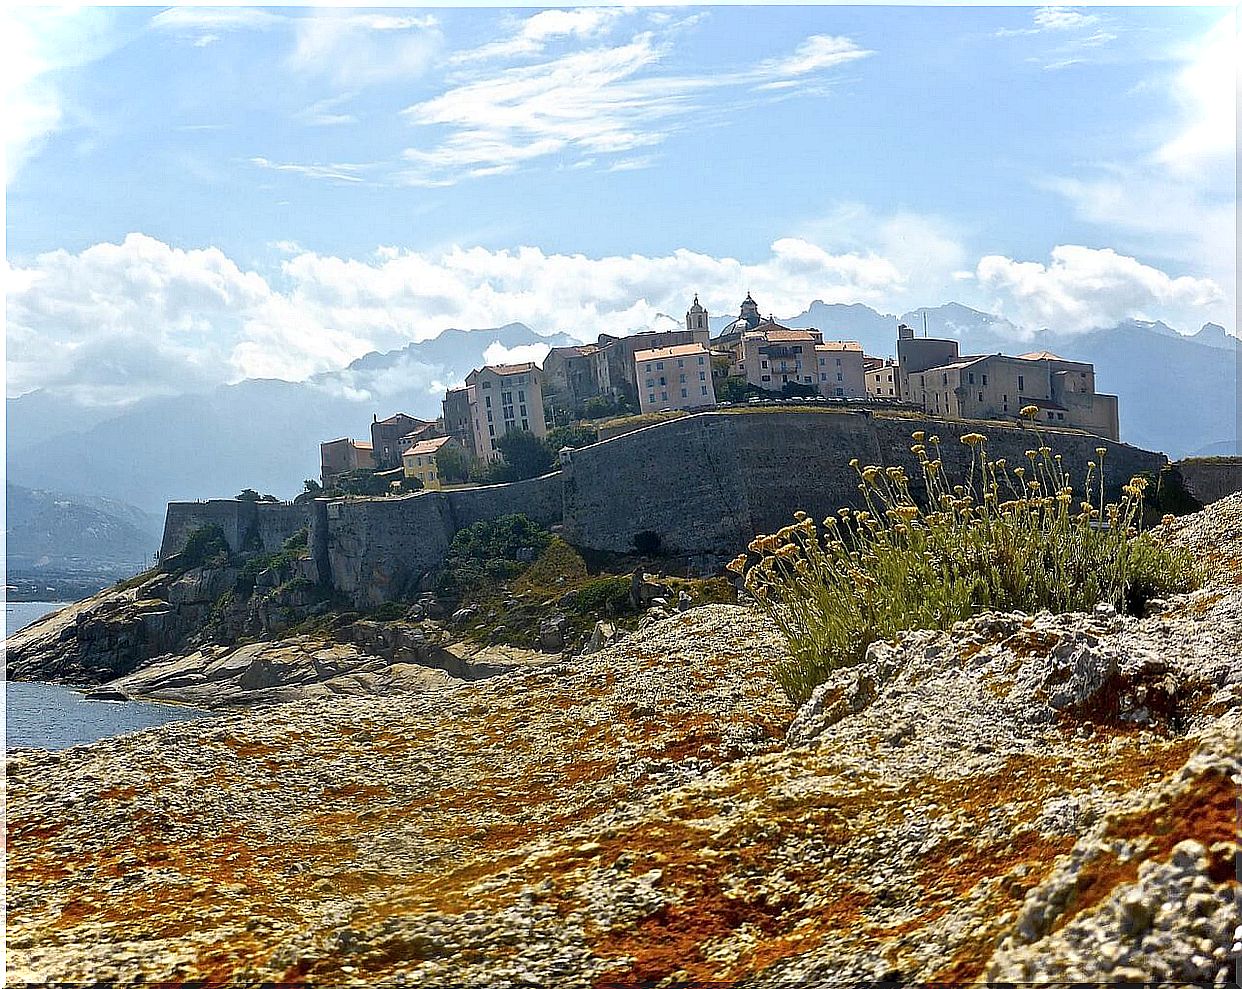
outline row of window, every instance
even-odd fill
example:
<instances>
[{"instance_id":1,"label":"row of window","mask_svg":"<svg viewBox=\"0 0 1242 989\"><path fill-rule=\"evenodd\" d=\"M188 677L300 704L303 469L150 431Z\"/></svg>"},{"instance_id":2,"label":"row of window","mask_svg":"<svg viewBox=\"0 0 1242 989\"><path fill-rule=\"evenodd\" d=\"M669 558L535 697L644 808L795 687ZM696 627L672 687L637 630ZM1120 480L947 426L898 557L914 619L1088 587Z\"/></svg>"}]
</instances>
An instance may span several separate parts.
<instances>
[{"instance_id":1,"label":"row of window","mask_svg":"<svg viewBox=\"0 0 1242 989\"><path fill-rule=\"evenodd\" d=\"M644 362L644 372L650 372L654 369L658 371L664 369L664 360L653 361ZM679 357L676 361L677 368L685 368L685 359ZM702 367L705 363L705 356L697 356L697 364Z\"/></svg>"},{"instance_id":2,"label":"row of window","mask_svg":"<svg viewBox=\"0 0 1242 989\"><path fill-rule=\"evenodd\" d=\"M654 404L656 400L655 392L648 392L648 404ZM667 391L660 391L660 401L668 401L669 397ZM680 388L680 397L684 399L688 397L688 388ZM701 396L708 396L708 386L704 385L700 387Z\"/></svg>"}]
</instances>

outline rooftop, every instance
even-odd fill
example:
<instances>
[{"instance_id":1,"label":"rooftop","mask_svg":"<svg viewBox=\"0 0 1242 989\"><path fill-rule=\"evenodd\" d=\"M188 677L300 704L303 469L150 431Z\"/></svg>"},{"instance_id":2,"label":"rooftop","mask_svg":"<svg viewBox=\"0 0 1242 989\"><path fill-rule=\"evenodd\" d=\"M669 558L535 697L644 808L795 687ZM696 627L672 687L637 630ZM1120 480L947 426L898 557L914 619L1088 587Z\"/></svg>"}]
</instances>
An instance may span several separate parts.
<instances>
[{"instance_id":1,"label":"rooftop","mask_svg":"<svg viewBox=\"0 0 1242 989\"><path fill-rule=\"evenodd\" d=\"M862 352L861 344L855 341L828 341L816 346L816 351L851 352Z\"/></svg>"},{"instance_id":2,"label":"rooftop","mask_svg":"<svg viewBox=\"0 0 1242 989\"><path fill-rule=\"evenodd\" d=\"M707 352L706 348L700 344L694 343L635 352L635 362L673 358L685 356L700 355L706 356Z\"/></svg>"},{"instance_id":3,"label":"rooftop","mask_svg":"<svg viewBox=\"0 0 1242 989\"><path fill-rule=\"evenodd\" d=\"M439 437L431 439L424 440L417 443L404 452L402 456L419 455L426 455L435 453L450 440L450 437Z\"/></svg>"},{"instance_id":4,"label":"rooftop","mask_svg":"<svg viewBox=\"0 0 1242 989\"><path fill-rule=\"evenodd\" d=\"M1018 359L1029 360L1064 360L1066 359L1052 352L1044 350L1026 353L1018 355Z\"/></svg>"}]
</instances>

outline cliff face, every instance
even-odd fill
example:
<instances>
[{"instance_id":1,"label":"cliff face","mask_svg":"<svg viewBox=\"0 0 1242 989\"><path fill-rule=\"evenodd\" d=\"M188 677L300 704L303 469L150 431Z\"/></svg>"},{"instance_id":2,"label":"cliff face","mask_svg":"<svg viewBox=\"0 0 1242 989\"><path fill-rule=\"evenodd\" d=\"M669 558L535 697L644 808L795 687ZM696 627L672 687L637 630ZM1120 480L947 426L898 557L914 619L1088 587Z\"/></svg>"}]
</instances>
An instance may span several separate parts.
<instances>
[{"instance_id":1,"label":"cliff face","mask_svg":"<svg viewBox=\"0 0 1242 989\"><path fill-rule=\"evenodd\" d=\"M983 615L946 633L917 632L873 648L866 665L825 683L801 710L791 709L769 674L785 647L761 616L743 607L711 606L654 622L600 653L446 689L389 697L299 701L200 723L179 723L61 753L16 753L9 758L8 974L11 981L188 980L501 985L615 986L720 982L783 987L831 980L1228 981L1238 905L1236 804L1242 712L1242 497L1232 497L1178 526L1213 572L1204 590L1157 604L1150 617Z\"/></svg>"}]
</instances>

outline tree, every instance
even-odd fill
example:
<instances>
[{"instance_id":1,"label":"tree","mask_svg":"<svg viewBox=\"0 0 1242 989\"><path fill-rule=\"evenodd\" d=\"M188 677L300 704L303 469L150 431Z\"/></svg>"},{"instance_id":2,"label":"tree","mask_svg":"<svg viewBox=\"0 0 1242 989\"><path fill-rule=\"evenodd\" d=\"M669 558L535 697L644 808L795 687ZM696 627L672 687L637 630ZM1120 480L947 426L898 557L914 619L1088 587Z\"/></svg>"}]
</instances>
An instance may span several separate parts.
<instances>
[{"instance_id":1,"label":"tree","mask_svg":"<svg viewBox=\"0 0 1242 989\"><path fill-rule=\"evenodd\" d=\"M553 454L559 454L560 449L567 447L577 449L597 442L598 434L594 427L581 424L558 426L551 429L547 432L546 443Z\"/></svg>"},{"instance_id":2,"label":"tree","mask_svg":"<svg viewBox=\"0 0 1242 989\"><path fill-rule=\"evenodd\" d=\"M505 433L497 441L497 446L510 470L509 480L520 480L535 477L548 472L555 462L555 455L544 441L530 432L518 430Z\"/></svg>"},{"instance_id":3,"label":"tree","mask_svg":"<svg viewBox=\"0 0 1242 989\"><path fill-rule=\"evenodd\" d=\"M759 389L747 382L745 378L737 376L728 376L719 381L715 388L718 400L734 403L746 401L753 394L759 394Z\"/></svg>"},{"instance_id":4,"label":"tree","mask_svg":"<svg viewBox=\"0 0 1242 989\"><path fill-rule=\"evenodd\" d=\"M437 471L442 481L450 483L461 483L468 479L470 472L470 459L463 449L456 443L445 443L436 453L436 461Z\"/></svg>"},{"instance_id":5,"label":"tree","mask_svg":"<svg viewBox=\"0 0 1242 989\"><path fill-rule=\"evenodd\" d=\"M312 479L306 479L304 482L304 493L313 495L317 495L323 491L322 486L319 481Z\"/></svg>"},{"instance_id":6,"label":"tree","mask_svg":"<svg viewBox=\"0 0 1242 989\"><path fill-rule=\"evenodd\" d=\"M249 488L245 488L236 496L236 500L242 501L257 502L261 500L261 495L255 489Z\"/></svg>"}]
</instances>

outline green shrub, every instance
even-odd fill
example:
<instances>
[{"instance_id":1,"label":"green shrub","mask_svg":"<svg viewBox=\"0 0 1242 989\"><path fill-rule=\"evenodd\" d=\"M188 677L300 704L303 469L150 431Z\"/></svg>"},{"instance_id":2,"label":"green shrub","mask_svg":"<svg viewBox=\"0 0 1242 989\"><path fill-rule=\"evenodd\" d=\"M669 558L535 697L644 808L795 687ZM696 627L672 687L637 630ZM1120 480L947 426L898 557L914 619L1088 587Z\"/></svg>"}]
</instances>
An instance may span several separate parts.
<instances>
[{"instance_id":1,"label":"green shrub","mask_svg":"<svg viewBox=\"0 0 1242 989\"><path fill-rule=\"evenodd\" d=\"M189 534L181 551L174 560L180 569L187 570L213 563L222 563L227 560L230 552L223 530L217 524L211 524L195 529Z\"/></svg>"},{"instance_id":2,"label":"green shrub","mask_svg":"<svg viewBox=\"0 0 1242 989\"><path fill-rule=\"evenodd\" d=\"M523 515L514 514L476 523L459 531L450 545L441 572L439 583L441 590L463 596L492 588L519 573L523 565L516 560L520 550L531 547L539 554L552 539L549 532Z\"/></svg>"},{"instance_id":3,"label":"green shrub","mask_svg":"<svg viewBox=\"0 0 1242 989\"><path fill-rule=\"evenodd\" d=\"M626 576L601 576L584 584L561 599L561 606L581 614L603 614L611 616L623 614L633 609L630 594L631 579Z\"/></svg>"},{"instance_id":4,"label":"green shrub","mask_svg":"<svg viewBox=\"0 0 1242 989\"><path fill-rule=\"evenodd\" d=\"M1191 554L1141 531L1144 479L1132 479L1119 503L1104 503L1104 447L1097 449L1098 461L1089 464L1084 490L1090 493L1076 503L1070 477L1036 430L1036 449L1027 450L1027 465L1014 467L988 457L985 437L975 432L960 439L973 449L969 476L957 485L947 478L935 436L929 442L937 454L930 459L921 432L913 433L927 494L926 504L916 503L903 468L855 467L866 509L842 509L819 525L803 513L776 534L757 537L749 546L757 561L741 555L728 568L745 576L746 587L770 612L789 641L792 659L775 673L792 701L800 704L832 670L861 662L869 645L912 628L942 629L981 611L1085 611L1104 601L1137 615L1152 596L1192 589L1199 582Z\"/></svg>"},{"instance_id":5,"label":"green shrub","mask_svg":"<svg viewBox=\"0 0 1242 989\"><path fill-rule=\"evenodd\" d=\"M559 586L576 584L588 578L589 574L586 564L580 554L560 537L552 537L540 555L521 575L514 588L519 592L540 593L555 592Z\"/></svg>"}]
</instances>

